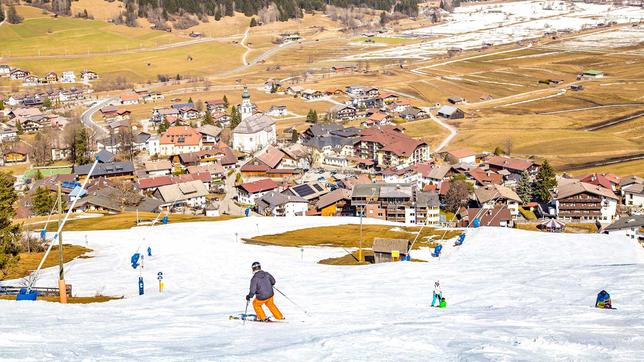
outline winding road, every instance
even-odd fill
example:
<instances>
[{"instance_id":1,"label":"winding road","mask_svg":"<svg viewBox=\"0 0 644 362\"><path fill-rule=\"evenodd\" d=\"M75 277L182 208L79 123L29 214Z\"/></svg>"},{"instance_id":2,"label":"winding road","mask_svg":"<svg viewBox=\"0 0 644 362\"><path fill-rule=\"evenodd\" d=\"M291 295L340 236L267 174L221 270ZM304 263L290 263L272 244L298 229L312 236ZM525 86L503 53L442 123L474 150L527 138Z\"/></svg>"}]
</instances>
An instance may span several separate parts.
<instances>
[{"instance_id":1,"label":"winding road","mask_svg":"<svg viewBox=\"0 0 644 362\"><path fill-rule=\"evenodd\" d=\"M94 132L95 139L99 140L105 138L109 134L106 129L96 123L93 119L93 115L97 112L102 108L108 105L118 101L119 97L109 97L98 100L93 106L84 111L80 118L81 122L87 127L93 130Z\"/></svg>"}]
</instances>

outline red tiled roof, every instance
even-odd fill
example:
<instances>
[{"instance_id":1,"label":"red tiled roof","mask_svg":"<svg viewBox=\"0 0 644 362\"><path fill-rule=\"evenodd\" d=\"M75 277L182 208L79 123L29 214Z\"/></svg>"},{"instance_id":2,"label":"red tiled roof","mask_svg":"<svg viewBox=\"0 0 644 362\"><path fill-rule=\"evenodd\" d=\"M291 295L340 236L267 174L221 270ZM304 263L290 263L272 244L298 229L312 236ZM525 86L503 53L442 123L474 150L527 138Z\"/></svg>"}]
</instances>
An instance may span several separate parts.
<instances>
[{"instance_id":1,"label":"red tiled roof","mask_svg":"<svg viewBox=\"0 0 644 362\"><path fill-rule=\"evenodd\" d=\"M249 162L241 166L240 171L243 172L266 172L270 169L267 165L263 164L255 164L251 162Z\"/></svg>"},{"instance_id":2,"label":"red tiled roof","mask_svg":"<svg viewBox=\"0 0 644 362\"><path fill-rule=\"evenodd\" d=\"M495 184L500 185L503 181L503 176L495 172L491 171L487 171L480 168L476 168L469 171L468 170L468 174L478 182L483 185L490 184Z\"/></svg>"},{"instance_id":3,"label":"red tiled roof","mask_svg":"<svg viewBox=\"0 0 644 362\"><path fill-rule=\"evenodd\" d=\"M464 149L459 149L451 151L448 151L449 154L454 157L459 159L476 155L476 154L473 150L466 148L462 148Z\"/></svg>"},{"instance_id":4,"label":"red tiled roof","mask_svg":"<svg viewBox=\"0 0 644 362\"><path fill-rule=\"evenodd\" d=\"M277 183L270 179L264 179L256 181L242 184L237 187L239 187L250 193L255 193L265 191L269 191L274 189L278 187Z\"/></svg>"},{"instance_id":5,"label":"red tiled roof","mask_svg":"<svg viewBox=\"0 0 644 362\"><path fill-rule=\"evenodd\" d=\"M198 146L201 140L201 136L194 128L187 126L172 126L174 127L169 127L167 131L161 134L160 144L173 144L179 146Z\"/></svg>"},{"instance_id":6,"label":"red tiled roof","mask_svg":"<svg viewBox=\"0 0 644 362\"><path fill-rule=\"evenodd\" d=\"M616 175L608 174L591 173L578 178L581 182L585 182L591 184L601 186L605 188L611 189L613 186L613 184L619 184L619 179Z\"/></svg>"},{"instance_id":7,"label":"red tiled roof","mask_svg":"<svg viewBox=\"0 0 644 362\"><path fill-rule=\"evenodd\" d=\"M157 176L159 177L155 177L139 179L138 184L141 189L155 188L166 185L169 185L173 183L172 178L171 176Z\"/></svg>"},{"instance_id":8,"label":"red tiled roof","mask_svg":"<svg viewBox=\"0 0 644 362\"><path fill-rule=\"evenodd\" d=\"M269 167L274 168L279 164L285 155L282 151L276 148L272 147L268 147L266 151L257 156L257 160L258 159Z\"/></svg>"}]
</instances>

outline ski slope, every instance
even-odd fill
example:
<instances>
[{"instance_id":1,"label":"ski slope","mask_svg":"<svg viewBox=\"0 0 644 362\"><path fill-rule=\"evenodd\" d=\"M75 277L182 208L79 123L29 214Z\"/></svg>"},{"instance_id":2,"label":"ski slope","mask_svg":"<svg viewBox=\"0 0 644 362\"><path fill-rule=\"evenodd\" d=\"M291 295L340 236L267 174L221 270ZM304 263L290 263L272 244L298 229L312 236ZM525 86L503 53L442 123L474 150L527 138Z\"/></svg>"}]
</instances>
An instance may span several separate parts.
<instances>
[{"instance_id":1,"label":"ski slope","mask_svg":"<svg viewBox=\"0 0 644 362\"><path fill-rule=\"evenodd\" d=\"M67 278L78 295L125 295L126 299L91 305L60 305L55 303L0 301L0 360L103 360L332 361L506 360L640 360L644 354L644 250L634 242L614 236L553 234L494 228L471 229L463 247L445 246L441 260L429 257L429 250L417 250L412 256L430 261L426 263L403 262L354 267L317 265L316 260L346 254L339 248L286 248L251 245L235 242L237 238L307 227L358 222L355 218L302 217L285 219L250 218L211 223L176 224L119 231L65 233L65 241L85 245L85 235L94 253L91 259L79 259L67 265ZM229 315L243 312L252 262L258 260L277 280L277 287L310 313L310 317L279 294L274 299L289 323L261 324L227 320ZM138 272L130 267L130 256L138 249L142 252L150 245L154 256L144 260L145 296L137 296ZM434 280L440 280L448 305L447 309L428 308ZM604 288L610 292L617 310L600 310L593 308L596 293ZM56 286L56 269L47 269L37 285ZM156 276L158 270L165 274L166 293L158 294Z\"/></svg>"}]
</instances>

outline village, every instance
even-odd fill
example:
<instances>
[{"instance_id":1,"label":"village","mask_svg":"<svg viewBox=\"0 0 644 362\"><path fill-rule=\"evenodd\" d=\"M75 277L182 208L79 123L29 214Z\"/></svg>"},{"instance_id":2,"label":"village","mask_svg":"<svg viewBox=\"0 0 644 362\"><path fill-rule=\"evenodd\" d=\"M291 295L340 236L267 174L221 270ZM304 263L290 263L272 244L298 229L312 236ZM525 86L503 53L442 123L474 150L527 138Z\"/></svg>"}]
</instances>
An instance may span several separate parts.
<instances>
[{"instance_id":1,"label":"village","mask_svg":"<svg viewBox=\"0 0 644 362\"><path fill-rule=\"evenodd\" d=\"M174 99L170 106L160 107L155 104L165 98L164 93L143 87L131 89L104 101L93 96L91 89L74 87L41 93L15 93L3 99L2 163L6 166L31 165L16 181L15 188L20 194L17 217L24 219L52 213L59 193L67 206L76 198L73 214L136 212L166 214L218 216L222 215L287 217L300 216L352 216L434 227L469 227L475 225L580 232L621 232L641 242L644 201L644 179L638 176L592 173L575 176L556 173L545 158L516 158L501 146L487 152L475 152L467 148L436 149L437 145L407 135L405 126L423 118L462 119L465 115L458 105L466 100L455 96L428 106L415 105L404 96L391 92L382 93L377 86L348 85L324 90L305 89L269 80L256 89L241 87L241 94L229 94L220 99ZM331 98L334 103L323 116L310 109L303 132L291 126L277 131L276 122L290 113L285 105L275 104L261 110L253 101L253 94L285 94L306 101ZM141 104L149 108L149 120L132 120L129 107ZM70 123L68 108L86 105L93 111ZM579 77L599 77L602 73L588 69ZM100 161L94 173L88 175L93 159ZM89 175L90 179L85 191L79 187Z\"/></svg>"}]
</instances>

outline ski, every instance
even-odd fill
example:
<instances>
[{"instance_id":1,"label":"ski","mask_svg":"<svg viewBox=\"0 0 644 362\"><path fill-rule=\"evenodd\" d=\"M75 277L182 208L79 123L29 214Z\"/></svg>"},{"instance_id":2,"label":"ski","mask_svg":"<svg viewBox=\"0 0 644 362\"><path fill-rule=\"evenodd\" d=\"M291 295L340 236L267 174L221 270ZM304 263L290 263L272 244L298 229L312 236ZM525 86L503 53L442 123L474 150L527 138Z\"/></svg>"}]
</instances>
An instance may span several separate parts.
<instances>
[{"instance_id":1,"label":"ski","mask_svg":"<svg viewBox=\"0 0 644 362\"><path fill-rule=\"evenodd\" d=\"M229 316L229 320L240 320L244 321L262 323L286 323L286 321L282 320L273 320L269 319L265 321L257 320L255 315L253 314L243 315L245 314L242 314L238 315L231 315Z\"/></svg>"}]
</instances>

